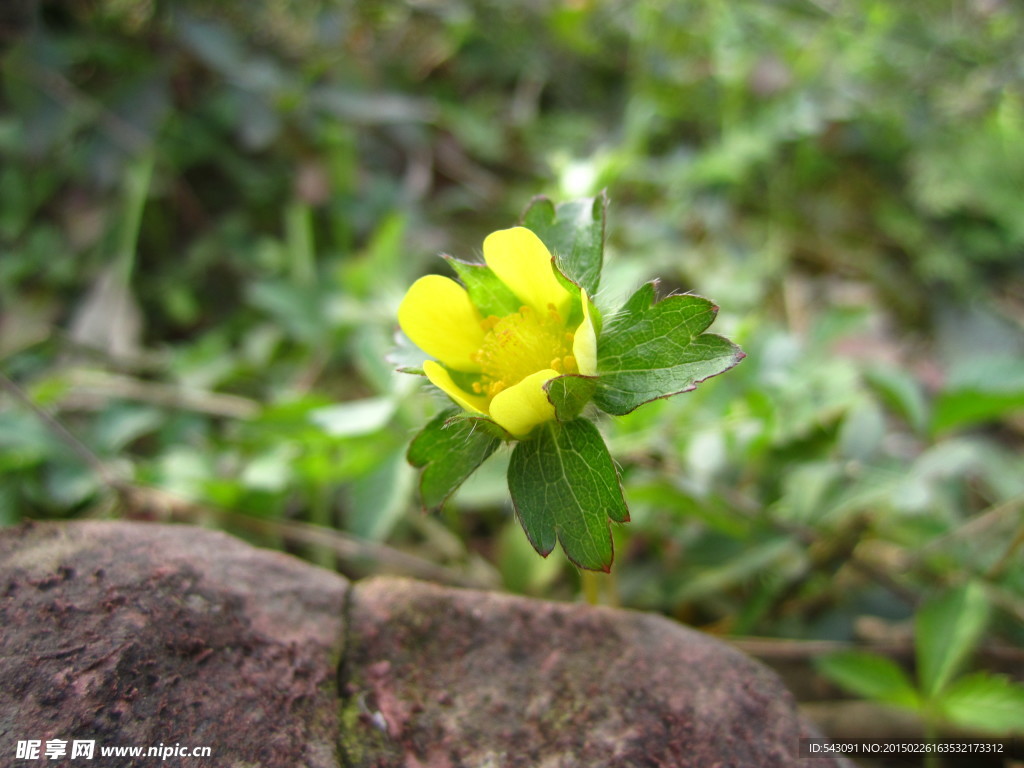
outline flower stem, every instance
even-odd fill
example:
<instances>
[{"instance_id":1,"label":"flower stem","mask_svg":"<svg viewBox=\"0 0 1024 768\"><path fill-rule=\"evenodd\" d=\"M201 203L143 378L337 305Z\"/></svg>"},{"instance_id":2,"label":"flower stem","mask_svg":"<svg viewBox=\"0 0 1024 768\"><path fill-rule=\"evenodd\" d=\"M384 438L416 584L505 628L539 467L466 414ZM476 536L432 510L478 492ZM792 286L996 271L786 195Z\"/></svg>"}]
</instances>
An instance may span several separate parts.
<instances>
[{"instance_id":1,"label":"flower stem","mask_svg":"<svg viewBox=\"0 0 1024 768\"><path fill-rule=\"evenodd\" d=\"M598 605L600 601L600 585L598 581L598 577L595 572L587 570L581 570L581 585L586 602L591 605Z\"/></svg>"},{"instance_id":2,"label":"flower stem","mask_svg":"<svg viewBox=\"0 0 1024 768\"><path fill-rule=\"evenodd\" d=\"M614 607L618 606L619 602L616 582L612 573L604 574L595 571L581 570L581 585L584 597L587 603L591 605L599 605L603 604ZM602 591L605 595L602 601Z\"/></svg>"}]
</instances>

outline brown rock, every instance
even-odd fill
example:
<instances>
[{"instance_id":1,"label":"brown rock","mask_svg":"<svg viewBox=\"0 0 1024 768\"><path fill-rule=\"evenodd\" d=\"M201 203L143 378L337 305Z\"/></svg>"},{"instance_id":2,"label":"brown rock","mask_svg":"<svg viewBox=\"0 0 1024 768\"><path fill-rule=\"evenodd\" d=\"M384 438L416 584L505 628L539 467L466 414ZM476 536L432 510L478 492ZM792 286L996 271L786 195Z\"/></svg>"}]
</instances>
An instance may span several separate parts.
<instances>
[{"instance_id":1,"label":"brown rock","mask_svg":"<svg viewBox=\"0 0 1024 768\"><path fill-rule=\"evenodd\" d=\"M191 527L112 522L28 525L0 532L0 766L14 763L17 740L67 740L68 757L73 739L96 740L94 762L46 760L46 765L148 766L163 764L156 756L100 760L100 746L211 747L211 758L172 758L165 764L181 766L308 766L328 768L337 765L337 706L336 671L343 633L342 617L348 586L345 579L282 554L256 549L226 535Z\"/></svg>"},{"instance_id":2,"label":"brown rock","mask_svg":"<svg viewBox=\"0 0 1024 768\"><path fill-rule=\"evenodd\" d=\"M360 583L353 594L344 672L343 755L351 766L455 768L462 766L506 768L714 767L835 766L835 761L797 759L798 738L808 735L792 698L770 670L711 638L657 616L578 605L558 604L490 593L447 589L407 580L377 579Z\"/></svg>"}]
</instances>

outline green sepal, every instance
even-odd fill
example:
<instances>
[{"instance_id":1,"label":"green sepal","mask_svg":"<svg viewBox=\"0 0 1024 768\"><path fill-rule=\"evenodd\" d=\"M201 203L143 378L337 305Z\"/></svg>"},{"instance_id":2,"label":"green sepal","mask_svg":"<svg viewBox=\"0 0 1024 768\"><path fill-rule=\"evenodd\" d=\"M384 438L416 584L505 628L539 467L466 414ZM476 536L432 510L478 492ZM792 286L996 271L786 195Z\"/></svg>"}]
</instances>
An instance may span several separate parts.
<instances>
[{"instance_id":1,"label":"green sepal","mask_svg":"<svg viewBox=\"0 0 1024 768\"><path fill-rule=\"evenodd\" d=\"M485 316L504 317L520 310L522 303L516 296L498 277L489 267L483 264L465 262L444 254L445 258L455 271L465 286L472 303Z\"/></svg>"},{"instance_id":2,"label":"green sepal","mask_svg":"<svg viewBox=\"0 0 1024 768\"><path fill-rule=\"evenodd\" d=\"M607 323L599 339L597 352L599 381L593 400L604 412L623 416L646 402L692 390L701 382L732 368L745 356L738 346L718 335L702 333L713 322L718 309L710 300L692 295L673 295L655 303L655 282L650 282L641 287Z\"/></svg>"},{"instance_id":3,"label":"green sepal","mask_svg":"<svg viewBox=\"0 0 1024 768\"><path fill-rule=\"evenodd\" d=\"M460 421L467 421L472 422L473 427L484 432L497 440L509 442L517 440L513 435L488 417L460 409L455 409L456 412L447 420L447 426Z\"/></svg>"},{"instance_id":4,"label":"green sepal","mask_svg":"<svg viewBox=\"0 0 1024 768\"><path fill-rule=\"evenodd\" d=\"M602 312L592 300L592 297L588 296L588 306L592 325L593 325L596 337L600 338L603 331L604 320Z\"/></svg>"},{"instance_id":5,"label":"green sepal","mask_svg":"<svg viewBox=\"0 0 1024 768\"><path fill-rule=\"evenodd\" d=\"M441 506L484 460L490 456L501 442L501 438L495 434L493 422L477 417L461 418L462 411L458 409L449 409L437 415L414 438L407 452L407 459L412 466L422 469L419 487L424 508L435 508Z\"/></svg>"},{"instance_id":6,"label":"green sepal","mask_svg":"<svg viewBox=\"0 0 1024 768\"><path fill-rule=\"evenodd\" d=\"M609 520L628 523L629 515L612 459L596 427L585 418L562 423L553 420L538 427L531 439L517 444L513 452L508 471L508 484L516 515L535 550L545 558L559 541L569 559L580 568L606 572L610 570L614 554Z\"/></svg>"},{"instance_id":7,"label":"green sepal","mask_svg":"<svg viewBox=\"0 0 1024 768\"><path fill-rule=\"evenodd\" d=\"M607 201L607 196L603 192L598 196L568 201L555 206L549 198L542 196L533 198L521 218L522 224L534 232L554 255L557 269L573 283L585 289L589 296L593 296L598 288L602 269Z\"/></svg>"},{"instance_id":8,"label":"green sepal","mask_svg":"<svg viewBox=\"0 0 1024 768\"><path fill-rule=\"evenodd\" d=\"M544 386L549 402L554 405L557 421L569 421L577 417L592 398L597 385L597 379L593 377L587 377L579 375L564 375L546 382Z\"/></svg>"}]
</instances>

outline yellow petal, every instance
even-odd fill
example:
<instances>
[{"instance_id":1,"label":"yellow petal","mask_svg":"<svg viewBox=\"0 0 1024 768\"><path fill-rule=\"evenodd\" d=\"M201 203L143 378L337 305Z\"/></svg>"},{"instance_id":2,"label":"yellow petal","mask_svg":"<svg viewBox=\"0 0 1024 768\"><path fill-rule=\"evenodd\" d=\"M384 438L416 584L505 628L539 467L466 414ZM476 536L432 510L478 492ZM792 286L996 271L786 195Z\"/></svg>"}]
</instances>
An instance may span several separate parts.
<instances>
[{"instance_id":1,"label":"yellow petal","mask_svg":"<svg viewBox=\"0 0 1024 768\"><path fill-rule=\"evenodd\" d=\"M589 308L590 304L585 290L581 288L581 292L583 315L583 321L575 332L573 340L573 355L576 361L579 373L586 376L597 375L597 345L596 334Z\"/></svg>"},{"instance_id":2,"label":"yellow petal","mask_svg":"<svg viewBox=\"0 0 1024 768\"><path fill-rule=\"evenodd\" d=\"M571 295L558 281L553 272L551 254L539 238L530 230L520 226L491 233L484 241L483 248L484 260L502 282L510 288L523 303L530 306L543 316L549 304L553 304L558 311L564 313Z\"/></svg>"},{"instance_id":3,"label":"yellow petal","mask_svg":"<svg viewBox=\"0 0 1024 768\"><path fill-rule=\"evenodd\" d=\"M465 410L486 415L487 398L467 393L456 384L447 370L435 361L427 360L423 366L423 370L430 382L440 389Z\"/></svg>"},{"instance_id":4,"label":"yellow petal","mask_svg":"<svg viewBox=\"0 0 1024 768\"><path fill-rule=\"evenodd\" d=\"M480 372L480 366L471 358L482 346L484 334L478 313L464 288L449 278L437 275L429 275L418 279L409 289L398 308L398 319L403 332L421 349L453 369L468 372Z\"/></svg>"},{"instance_id":5,"label":"yellow petal","mask_svg":"<svg viewBox=\"0 0 1024 768\"><path fill-rule=\"evenodd\" d=\"M493 420L515 437L525 437L535 426L555 418L555 411L543 388L544 383L560 375L556 370L544 369L528 376L518 383L496 394L490 404L490 415Z\"/></svg>"}]
</instances>

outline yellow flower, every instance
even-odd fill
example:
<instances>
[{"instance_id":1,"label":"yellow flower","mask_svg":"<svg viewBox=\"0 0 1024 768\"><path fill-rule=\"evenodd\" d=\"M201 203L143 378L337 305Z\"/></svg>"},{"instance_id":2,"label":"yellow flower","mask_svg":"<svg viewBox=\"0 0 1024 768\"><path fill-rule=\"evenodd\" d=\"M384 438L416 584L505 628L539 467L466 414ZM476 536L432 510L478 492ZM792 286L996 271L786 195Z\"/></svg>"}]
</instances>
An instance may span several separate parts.
<instances>
[{"instance_id":1,"label":"yellow flower","mask_svg":"<svg viewBox=\"0 0 1024 768\"><path fill-rule=\"evenodd\" d=\"M422 368L428 379L467 411L490 418L515 437L524 437L538 425L556 417L543 385L563 374L596 375L596 335L586 292L567 289L555 275L552 256L536 234L522 226L491 233L483 243L484 261L494 274L519 300L519 310L503 316L483 315L460 284L444 276L430 275L415 281L403 299L398 312L399 323L406 336L435 360L427 360Z\"/></svg>"}]
</instances>

